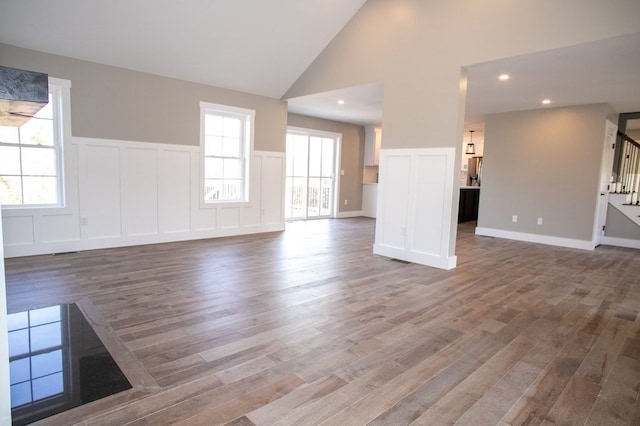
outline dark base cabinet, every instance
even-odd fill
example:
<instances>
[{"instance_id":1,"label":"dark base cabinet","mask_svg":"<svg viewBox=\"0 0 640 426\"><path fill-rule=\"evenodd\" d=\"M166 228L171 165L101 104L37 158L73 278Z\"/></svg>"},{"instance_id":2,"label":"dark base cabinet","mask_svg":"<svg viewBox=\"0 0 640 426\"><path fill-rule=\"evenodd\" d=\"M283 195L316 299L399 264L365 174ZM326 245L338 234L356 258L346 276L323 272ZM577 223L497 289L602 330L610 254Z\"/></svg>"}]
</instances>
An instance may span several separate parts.
<instances>
[{"instance_id":1,"label":"dark base cabinet","mask_svg":"<svg viewBox=\"0 0 640 426\"><path fill-rule=\"evenodd\" d=\"M459 210L458 215L458 223L472 221L476 221L478 216L479 194L481 189L477 188L461 188L460 191Z\"/></svg>"}]
</instances>

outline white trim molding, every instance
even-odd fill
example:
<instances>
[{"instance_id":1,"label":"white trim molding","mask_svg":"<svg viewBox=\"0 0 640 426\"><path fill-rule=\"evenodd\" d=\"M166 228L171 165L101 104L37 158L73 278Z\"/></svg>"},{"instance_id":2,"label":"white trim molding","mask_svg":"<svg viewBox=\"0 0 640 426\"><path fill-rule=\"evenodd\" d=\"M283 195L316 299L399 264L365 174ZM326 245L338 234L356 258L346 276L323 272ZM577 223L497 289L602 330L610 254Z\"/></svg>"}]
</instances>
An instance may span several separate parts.
<instances>
[{"instance_id":1,"label":"white trim molding","mask_svg":"<svg viewBox=\"0 0 640 426\"><path fill-rule=\"evenodd\" d=\"M376 230L374 253L376 254L443 269L453 269L456 265L457 259L452 253L452 244L456 244L451 239L455 159L455 148L426 148L422 149L381 149L380 156Z\"/></svg>"},{"instance_id":2,"label":"white trim molding","mask_svg":"<svg viewBox=\"0 0 640 426\"><path fill-rule=\"evenodd\" d=\"M601 244L604 245L636 249L640 249L640 240L627 239L621 238L603 236L601 240Z\"/></svg>"},{"instance_id":3,"label":"white trim molding","mask_svg":"<svg viewBox=\"0 0 640 426\"><path fill-rule=\"evenodd\" d=\"M361 211L347 211L345 212L338 212L335 217L338 218L348 218L359 217L363 216L363 212Z\"/></svg>"},{"instance_id":4,"label":"white trim molding","mask_svg":"<svg viewBox=\"0 0 640 426\"><path fill-rule=\"evenodd\" d=\"M562 247L586 250L594 250L594 241L580 240L567 238L517 232L488 228L477 227L475 230L475 235L507 239L526 242L542 244Z\"/></svg>"}]
</instances>

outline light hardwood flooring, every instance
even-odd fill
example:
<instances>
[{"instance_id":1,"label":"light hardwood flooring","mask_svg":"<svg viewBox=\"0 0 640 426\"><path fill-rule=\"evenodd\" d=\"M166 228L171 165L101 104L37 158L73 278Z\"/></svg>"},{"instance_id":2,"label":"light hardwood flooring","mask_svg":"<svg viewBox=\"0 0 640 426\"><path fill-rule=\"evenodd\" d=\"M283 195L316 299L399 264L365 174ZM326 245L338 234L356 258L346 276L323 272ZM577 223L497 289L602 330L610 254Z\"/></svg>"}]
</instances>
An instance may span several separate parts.
<instances>
[{"instance_id":1,"label":"light hardwood flooring","mask_svg":"<svg viewBox=\"0 0 640 426\"><path fill-rule=\"evenodd\" d=\"M133 384L133 389L45 420L41 424L124 425L214 425L403 425L640 424L640 251L602 246L591 252L475 236L472 224L460 225L457 245L458 267L450 272L372 255L375 222L369 218L291 222L284 233L267 234L6 260L9 313L65 302L78 302Z\"/></svg>"}]
</instances>

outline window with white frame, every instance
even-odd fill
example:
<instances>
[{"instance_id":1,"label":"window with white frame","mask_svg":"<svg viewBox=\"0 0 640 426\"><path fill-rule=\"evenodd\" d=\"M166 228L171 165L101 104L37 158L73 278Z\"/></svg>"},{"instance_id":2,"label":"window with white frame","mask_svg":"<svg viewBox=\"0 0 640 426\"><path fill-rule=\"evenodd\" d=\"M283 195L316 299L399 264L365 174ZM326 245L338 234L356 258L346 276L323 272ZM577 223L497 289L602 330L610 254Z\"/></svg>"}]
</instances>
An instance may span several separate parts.
<instances>
[{"instance_id":1,"label":"window with white frame","mask_svg":"<svg viewBox=\"0 0 640 426\"><path fill-rule=\"evenodd\" d=\"M9 207L60 207L64 205L63 188L63 133L63 96L68 96L70 86L68 81L60 80L56 85L50 77L49 88L49 102L32 118L20 127L0 126L0 204Z\"/></svg>"},{"instance_id":2,"label":"window with white frame","mask_svg":"<svg viewBox=\"0 0 640 426\"><path fill-rule=\"evenodd\" d=\"M253 144L252 139L255 111L251 110L201 102L201 147L203 154L203 203L232 202L248 202L249 161Z\"/></svg>"}]
</instances>

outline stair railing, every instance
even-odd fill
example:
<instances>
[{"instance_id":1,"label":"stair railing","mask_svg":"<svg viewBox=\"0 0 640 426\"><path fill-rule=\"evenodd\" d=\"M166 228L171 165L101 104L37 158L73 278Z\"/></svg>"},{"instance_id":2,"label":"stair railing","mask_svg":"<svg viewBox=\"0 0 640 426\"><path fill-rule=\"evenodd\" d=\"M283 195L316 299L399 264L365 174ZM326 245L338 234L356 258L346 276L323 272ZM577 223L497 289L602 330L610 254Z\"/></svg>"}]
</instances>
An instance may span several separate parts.
<instances>
[{"instance_id":1,"label":"stair railing","mask_svg":"<svg viewBox=\"0 0 640 426\"><path fill-rule=\"evenodd\" d=\"M622 144L620 160L617 165L617 177L616 181L613 185L613 192L620 194L628 194L627 201L628 205L640 205L640 144L625 134L619 134Z\"/></svg>"}]
</instances>

